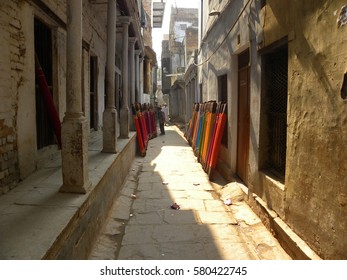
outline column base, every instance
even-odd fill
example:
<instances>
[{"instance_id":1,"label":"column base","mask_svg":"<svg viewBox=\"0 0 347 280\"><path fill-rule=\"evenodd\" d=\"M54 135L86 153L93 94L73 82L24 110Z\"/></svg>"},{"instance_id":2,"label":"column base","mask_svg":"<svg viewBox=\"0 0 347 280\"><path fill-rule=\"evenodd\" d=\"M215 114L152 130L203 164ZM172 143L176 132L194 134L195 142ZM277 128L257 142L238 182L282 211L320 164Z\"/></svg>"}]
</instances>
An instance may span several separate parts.
<instances>
[{"instance_id":1,"label":"column base","mask_svg":"<svg viewBox=\"0 0 347 280\"><path fill-rule=\"evenodd\" d=\"M116 153L117 139L117 112L114 108L112 109L106 109L103 114L103 150L101 151L108 153Z\"/></svg>"},{"instance_id":2,"label":"column base","mask_svg":"<svg viewBox=\"0 0 347 280\"><path fill-rule=\"evenodd\" d=\"M83 186L64 185L61 186L59 190L59 192L66 193L85 194L86 194L91 187L91 182L89 182Z\"/></svg>"},{"instance_id":3,"label":"column base","mask_svg":"<svg viewBox=\"0 0 347 280\"><path fill-rule=\"evenodd\" d=\"M129 117L130 119L129 112L129 108L125 107L127 108L121 108L120 111L120 137L123 138L129 138Z\"/></svg>"},{"instance_id":4,"label":"column base","mask_svg":"<svg viewBox=\"0 0 347 280\"><path fill-rule=\"evenodd\" d=\"M65 117L62 126L62 166L63 184L59 191L62 192L86 194L91 185L88 176L88 126L85 117L81 116L75 117Z\"/></svg>"}]
</instances>

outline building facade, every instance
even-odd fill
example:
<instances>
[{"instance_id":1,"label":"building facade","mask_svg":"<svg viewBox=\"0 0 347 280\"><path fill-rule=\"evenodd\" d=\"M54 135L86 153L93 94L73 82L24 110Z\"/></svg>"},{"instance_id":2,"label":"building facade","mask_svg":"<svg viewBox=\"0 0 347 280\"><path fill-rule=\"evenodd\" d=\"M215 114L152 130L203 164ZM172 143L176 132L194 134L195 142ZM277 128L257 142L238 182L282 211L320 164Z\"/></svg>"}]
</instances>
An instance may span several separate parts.
<instances>
[{"instance_id":1,"label":"building facade","mask_svg":"<svg viewBox=\"0 0 347 280\"><path fill-rule=\"evenodd\" d=\"M170 117L174 120L186 122L188 118L187 111L187 98L185 90L185 84L184 75L188 61L194 55L198 45L198 38L199 22L198 9L186 8L178 8L172 6L170 22L169 37L167 41L163 41L163 46L167 46L169 50L169 54L163 50L162 64L166 71L165 76L170 78L169 108L170 112ZM166 87L167 80L163 80L163 92L166 93ZM191 108L189 105L189 112Z\"/></svg>"},{"instance_id":2,"label":"building facade","mask_svg":"<svg viewBox=\"0 0 347 280\"><path fill-rule=\"evenodd\" d=\"M169 95L171 86L171 78L172 77L168 76L171 72L171 61L170 57L169 40L169 34L168 36L167 34L162 42L161 65L161 69L162 73L161 78L162 76L162 88L163 94L165 94Z\"/></svg>"},{"instance_id":3,"label":"building facade","mask_svg":"<svg viewBox=\"0 0 347 280\"><path fill-rule=\"evenodd\" d=\"M156 54L153 48L152 36L153 22L152 24L153 18L153 0L143 0L143 7L146 14L146 22L143 31L143 38L145 47L144 58L144 91L143 99L141 103L149 103L154 104L155 100L155 94L157 90L157 79L156 74L158 66L157 61Z\"/></svg>"},{"instance_id":4,"label":"building facade","mask_svg":"<svg viewBox=\"0 0 347 280\"><path fill-rule=\"evenodd\" d=\"M277 235L281 235L280 227L287 227L310 247L320 257L326 259L347 259L346 221L347 206L347 152L344 148L347 130L346 77L347 50L341 46L346 45L347 26L345 1L277 1L273 0L259 1L225 1L202 1L202 34L198 60L199 68L199 82L203 101L214 100L226 102L228 107L228 119L225 133L227 138L221 147L218 167L226 178L241 180L248 189L249 198L261 199L275 217L271 225ZM306 256L293 254L294 258L302 258Z\"/></svg>"},{"instance_id":5,"label":"building facade","mask_svg":"<svg viewBox=\"0 0 347 280\"><path fill-rule=\"evenodd\" d=\"M0 54L1 67L0 84L0 146L0 194L6 193L38 168L48 158L60 151L59 142L63 142L61 147L64 183L62 191L84 193L88 187L88 172L86 167L89 133L103 128L104 152L117 153L117 137L128 137L129 129L132 119L129 109L132 103L143 100L143 76L148 75L144 65L145 51L145 44L142 36L145 25L142 20L144 16L142 1L102 1L98 0L48 1L23 1L9 0L2 2L0 8L1 18L0 29L2 50ZM51 97L53 106L49 107L46 102L35 69L35 59L42 68ZM51 110L56 111L61 127L61 135L56 135L50 116ZM73 182L79 182L76 189ZM70 18L66 15L72 10Z\"/></svg>"}]
</instances>

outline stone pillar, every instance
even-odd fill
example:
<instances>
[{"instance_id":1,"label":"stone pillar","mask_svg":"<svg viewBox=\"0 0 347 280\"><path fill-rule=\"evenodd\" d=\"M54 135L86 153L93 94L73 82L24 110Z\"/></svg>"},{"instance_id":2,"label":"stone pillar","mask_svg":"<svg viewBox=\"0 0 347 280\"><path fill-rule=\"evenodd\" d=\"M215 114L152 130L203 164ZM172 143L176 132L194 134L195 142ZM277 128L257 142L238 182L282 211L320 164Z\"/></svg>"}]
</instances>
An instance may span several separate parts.
<instances>
[{"instance_id":1,"label":"stone pillar","mask_svg":"<svg viewBox=\"0 0 347 280\"><path fill-rule=\"evenodd\" d=\"M82 75L81 71L82 59L82 0L71 0L67 2L67 80L66 103L67 107L64 119L62 125L62 161L63 183L60 192L81 193L86 193L90 185L88 174L88 128L87 121L82 112Z\"/></svg>"},{"instance_id":2,"label":"stone pillar","mask_svg":"<svg viewBox=\"0 0 347 280\"><path fill-rule=\"evenodd\" d=\"M139 86L139 102L142 103L143 103L144 84L144 58L143 55L140 59L140 75L139 79L140 79L139 84L140 88Z\"/></svg>"},{"instance_id":3,"label":"stone pillar","mask_svg":"<svg viewBox=\"0 0 347 280\"><path fill-rule=\"evenodd\" d=\"M152 65L153 60L151 59L149 62L150 75L149 76L149 89L150 99L150 103L154 105L155 98L154 95L155 94L154 91L153 84L154 78L153 80L154 71L154 67Z\"/></svg>"},{"instance_id":4,"label":"stone pillar","mask_svg":"<svg viewBox=\"0 0 347 280\"><path fill-rule=\"evenodd\" d=\"M135 38L129 38L129 54L130 62L129 60L130 72L129 70L130 76L130 88L131 104L134 104L135 102L135 84L136 80L135 58L135 44L137 39Z\"/></svg>"},{"instance_id":5,"label":"stone pillar","mask_svg":"<svg viewBox=\"0 0 347 280\"><path fill-rule=\"evenodd\" d=\"M128 87L128 40L129 42L128 32L130 21L130 17L122 16L124 17L120 17L120 22L122 23L123 33L123 42L122 47L123 45L122 60L123 58L122 65L122 105L120 111L120 137L125 138L129 138L129 117L128 94L129 96Z\"/></svg>"},{"instance_id":6,"label":"stone pillar","mask_svg":"<svg viewBox=\"0 0 347 280\"><path fill-rule=\"evenodd\" d=\"M129 38L129 68L130 66L129 73L130 77L129 81L130 85L129 89L130 91L130 105L135 104L135 84L136 80L135 73L135 44L137 39L133 37L131 38ZM130 129L133 131L135 131L135 125L132 117L130 117Z\"/></svg>"},{"instance_id":7,"label":"stone pillar","mask_svg":"<svg viewBox=\"0 0 347 280\"><path fill-rule=\"evenodd\" d=\"M117 114L115 106L115 70L116 28L116 0L109 0L107 8L107 51L106 74L106 106L105 110L103 114L103 152L116 153L117 135Z\"/></svg>"},{"instance_id":8,"label":"stone pillar","mask_svg":"<svg viewBox=\"0 0 347 280\"><path fill-rule=\"evenodd\" d=\"M140 57L141 51L139 50L135 50L135 102L140 102Z\"/></svg>"},{"instance_id":9,"label":"stone pillar","mask_svg":"<svg viewBox=\"0 0 347 280\"><path fill-rule=\"evenodd\" d=\"M145 66L146 70L145 75L145 81L144 92L148 94L152 93L150 91L151 75L151 59L147 58L145 58Z\"/></svg>"}]
</instances>

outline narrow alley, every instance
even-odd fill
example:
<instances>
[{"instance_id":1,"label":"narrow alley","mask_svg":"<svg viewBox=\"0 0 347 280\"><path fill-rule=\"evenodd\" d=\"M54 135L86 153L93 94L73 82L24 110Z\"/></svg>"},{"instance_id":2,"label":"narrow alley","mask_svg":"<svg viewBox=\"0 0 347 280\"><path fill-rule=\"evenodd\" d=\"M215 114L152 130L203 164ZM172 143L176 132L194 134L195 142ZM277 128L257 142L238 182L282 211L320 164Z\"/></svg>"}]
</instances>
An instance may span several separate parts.
<instances>
[{"instance_id":1,"label":"narrow alley","mask_svg":"<svg viewBox=\"0 0 347 280\"><path fill-rule=\"evenodd\" d=\"M347 0L310 0L304 1L262 0L7 0L0 3L0 172L0 260L7 260L215 260L347 260L347 47ZM159 136L158 121L161 131L165 123L166 134Z\"/></svg>"},{"instance_id":2,"label":"narrow alley","mask_svg":"<svg viewBox=\"0 0 347 280\"><path fill-rule=\"evenodd\" d=\"M275 260L286 260L290 258L275 239L249 207L242 199L240 193L232 198L232 206L226 206L220 197L222 188L225 183L220 176L212 183L194 156L191 148L183 137L182 132L175 126L168 126L166 130L166 134L150 140L146 156L135 158L130 171L113 205L105 226L100 235L90 255L90 259L108 260L112 259L153 260L184 260L188 259L195 260L204 259L223 260L227 259L250 260L268 259ZM175 210L170 207L175 203L181 208Z\"/></svg>"}]
</instances>

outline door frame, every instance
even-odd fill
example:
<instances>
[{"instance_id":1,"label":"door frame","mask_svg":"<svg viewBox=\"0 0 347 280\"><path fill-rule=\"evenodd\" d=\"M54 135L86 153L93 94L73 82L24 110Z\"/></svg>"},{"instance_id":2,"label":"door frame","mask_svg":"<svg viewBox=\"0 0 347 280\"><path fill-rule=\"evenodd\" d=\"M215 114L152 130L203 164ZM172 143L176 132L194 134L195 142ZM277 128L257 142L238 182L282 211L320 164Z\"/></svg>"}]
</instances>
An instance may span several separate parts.
<instances>
[{"instance_id":1,"label":"door frame","mask_svg":"<svg viewBox=\"0 0 347 280\"><path fill-rule=\"evenodd\" d=\"M248 181L248 168L247 168L249 160L249 150L250 128L250 76L249 53L248 49L241 53L238 57L239 64L238 65L238 99L237 106L238 110L237 117L237 144L236 167L236 173L241 180L247 185ZM246 96L244 96L240 89L241 85L241 76L246 73Z\"/></svg>"}]
</instances>

